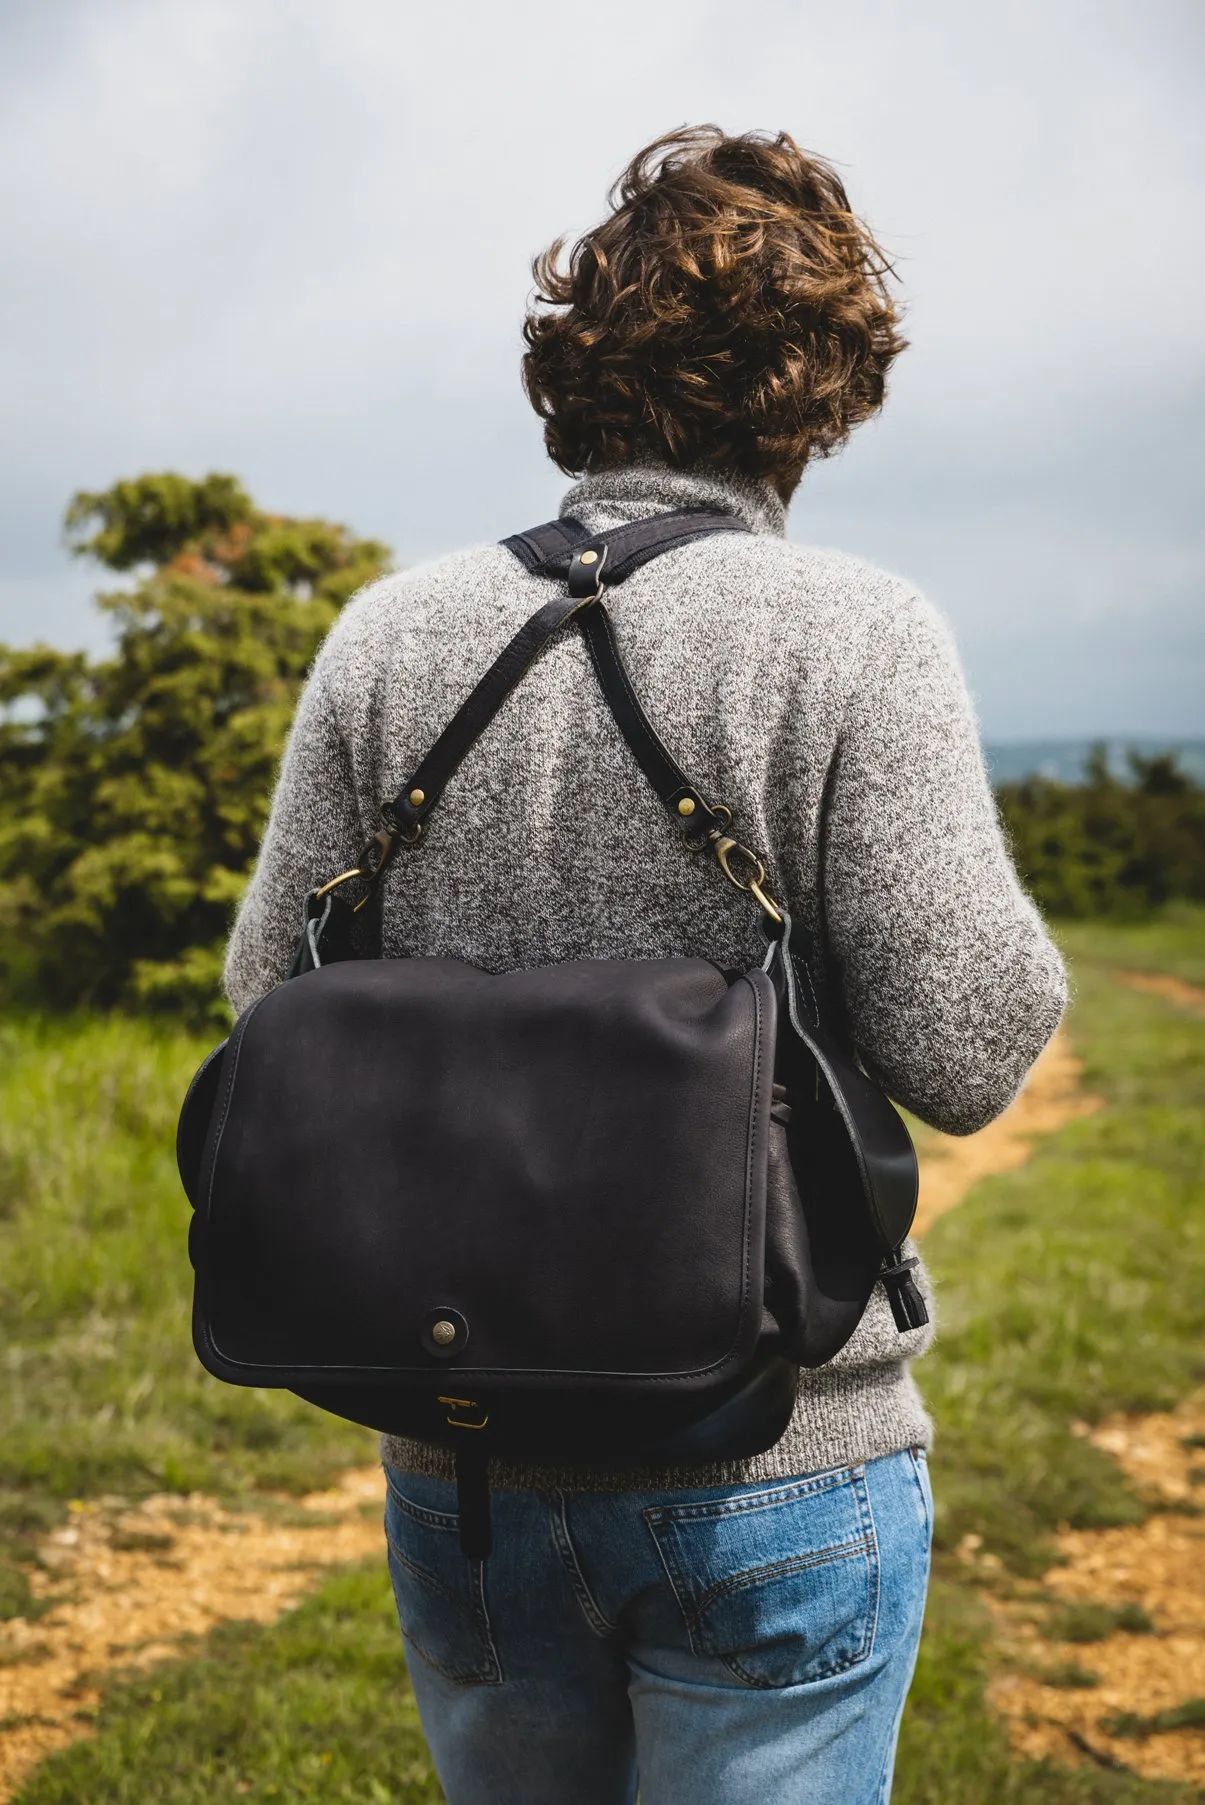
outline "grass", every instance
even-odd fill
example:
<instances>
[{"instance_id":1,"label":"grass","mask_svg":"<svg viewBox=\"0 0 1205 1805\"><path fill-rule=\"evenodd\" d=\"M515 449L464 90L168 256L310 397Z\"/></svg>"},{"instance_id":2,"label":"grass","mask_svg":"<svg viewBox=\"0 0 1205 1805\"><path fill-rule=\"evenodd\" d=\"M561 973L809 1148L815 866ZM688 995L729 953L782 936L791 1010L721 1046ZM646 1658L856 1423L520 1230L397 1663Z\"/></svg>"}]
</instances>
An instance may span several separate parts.
<instances>
[{"instance_id":1,"label":"grass","mask_svg":"<svg viewBox=\"0 0 1205 1805\"><path fill-rule=\"evenodd\" d=\"M71 1498L201 1489L234 1494L253 1486L303 1490L320 1485L338 1466L373 1457L373 1438L280 1393L229 1388L205 1375L192 1353L189 1330L191 1276L186 1254L188 1210L173 1164L174 1117L188 1079L205 1048L201 1040L143 1022L115 1019L11 1022L0 1029L0 1422L0 1618L25 1613L29 1603L23 1563L33 1535L48 1528Z\"/></svg>"},{"instance_id":2,"label":"grass","mask_svg":"<svg viewBox=\"0 0 1205 1805\"><path fill-rule=\"evenodd\" d=\"M1102 1095L1106 1107L1039 1144L1025 1168L981 1183L962 1205L936 1223L925 1244L942 1303L940 1342L920 1375L940 1430L935 1460L937 1550L947 1554L970 1532L1018 1574L1037 1575L1051 1560L1051 1533L1061 1524L1090 1528L1140 1521L1145 1511L1119 1470L1075 1428L1116 1412L1167 1409L1205 1376L1205 1023L1161 1000L1120 985L1082 953L1075 961L1077 996L1072 1029L1088 1088ZM1072 952L1099 947L1100 929L1068 935ZM1205 912L1198 912L1198 933L1205 944Z\"/></svg>"},{"instance_id":3,"label":"grass","mask_svg":"<svg viewBox=\"0 0 1205 1805\"><path fill-rule=\"evenodd\" d=\"M1123 1713L1103 1719L1102 1726L1111 1735L1123 1738L1140 1738L1184 1729L1205 1730L1205 1698L1194 1698L1183 1702L1179 1705L1147 1716L1133 1713Z\"/></svg>"},{"instance_id":4,"label":"grass","mask_svg":"<svg viewBox=\"0 0 1205 1805\"><path fill-rule=\"evenodd\" d=\"M1189 1805L1199 1791L1088 1766L1075 1770L1017 1760L984 1700L994 1658L989 1617L955 1549L969 1532L1000 1560L996 1584L1045 1569L1055 1528L1140 1521L1144 1508L1115 1467L1074 1428L1116 1411L1169 1407L1205 1376L1205 1022L1113 980L1111 969L1170 969L1194 982L1205 975L1205 910L1141 928L1078 926L1066 936L1078 977L1073 1036L1104 1109L1041 1145L1025 1169L987 1182L932 1229L926 1249L942 1295L942 1336L920 1375L940 1430L934 1465L938 1558L926 1635L901 1741L895 1805ZM63 1130L79 1149L48 1154L34 1199L0 1231L7 1296L20 1300L18 1345L54 1352L45 1375L36 1356L18 1363L29 1386L17 1451L0 1449L11 1495L38 1512L71 1490L172 1483L316 1483L344 1453L340 1431L279 1398L226 1393L191 1368L181 1270L183 1211L166 1155L151 1144L170 1124L153 1100L184 1077L196 1047L122 1024L77 1030L20 1029L0 1103L4 1157L54 1111L60 1083L77 1092ZM18 1805L74 1805L80 1798L179 1805L228 1800L413 1805L439 1800L405 1679L384 1571L339 1573L274 1627L226 1626L184 1660L107 1684L95 1738L49 1759L24 1786ZM96 1306L79 1266L111 1288L103 1306L108 1360L93 1371L80 1351ZM105 1183L81 1204L75 1189L95 1154L107 1161ZM122 1389L154 1370L155 1384L123 1415ZM1164 1712L1126 1733L1141 1737L1171 1727ZM1070 1662L1059 1684L1089 1685L1093 1675ZM138 1231L121 1199L127 1161ZM44 1061L58 1061L53 1086L37 1076ZM8 1243L24 1250L12 1273ZM80 1245L100 1233L106 1250Z\"/></svg>"},{"instance_id":5,"label":"grass","mask_svg":"<svg viewBox=\"0 0 1205 1805\"><path fill-rule=\"evenodd\" d=\"M1047 1619L1042 1632L1052 1641L1086 1644L1101 1641L1118 1632L1134 1634L1153 1634L1155 1629L1154 1623L1141 1605L1131 1602L1115 1607L1092 1601L1072 1603L1055 1611Z\"/></svg>"},{"instance_id":6,"label":"grass","mask_svg":"<svg viewBox=\"0 0 1205 1805\"><path fill-rule=\"evenodd\" d=\"M430 1805L444 1797L435 1780L409 1688L383 1562L336 1575L270 1630L234 1623L213 1632L195 1657L120 1680L109 1688L100 1711L96 1739L74 1745L37 1769L20 1794L21 1805L76 1805L84 1799L118 1805L222 1805L235 1799L326 1805Z\"/></svg>"},{"instance_id":7,"label":"grass","mask_svg":"<svg viewBox=\"0 0 1205 1805\"><path fill-rule=\"evenodd\" d=\"M1057 1688L1072 1690L1093 1689L1101 1683L1099 1673L1074 1662L1070 1662L1043 1669L1033 1668L1033 1675L1043 1684Z\"/></svg>"},{"instance_id":8,"label":"grass","mask_svg":"<svg viewBox=\"0 0 1205 1805\"><path fill-rule=\"evenodd\" d=\"M1166 907L1157 917L1134 923L1080 922L1065 927L1061 936L1078 961L1116 969L1170 974L1191 983L1205 986L1205 906L1179 901Z\"/></svg>"}]
</instances>

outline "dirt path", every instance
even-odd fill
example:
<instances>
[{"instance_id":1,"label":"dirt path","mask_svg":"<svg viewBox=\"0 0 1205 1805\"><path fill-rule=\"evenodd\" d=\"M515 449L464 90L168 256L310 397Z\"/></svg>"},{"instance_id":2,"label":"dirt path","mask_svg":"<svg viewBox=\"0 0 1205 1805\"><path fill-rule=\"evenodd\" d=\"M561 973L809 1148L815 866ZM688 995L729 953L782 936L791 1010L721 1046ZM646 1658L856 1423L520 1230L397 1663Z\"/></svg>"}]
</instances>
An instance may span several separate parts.
<instances>
[{"instance_id":1,"label":"dirt path","mask_svg":"<svg viewBox=\"0 0 1205 1805\"><path fill-rule=\"evenodd\" d=\"M942 1215L958 1204L972 1187L983 1178L1019 1168L1029 1158L1036 1138L1056 1131L1070 1121L1097 1111L1102 1100L1081 1090L1082 1066L1061 1029L1038 1059L1019 1097L1002 1116L979 1133L962 1139L933 1133L923 1139L920 1150L921 1188L914 1233L921 1235Z\"/></svg>"},{"instance_id":2,"label":"dirt path","mask_svg":"<svg viewBox=\"0 0 1205 1805\"><path fill-rule=\"evenodd\" d=\"M1082 1433L1119 1463L1154 1512L1142 1526L1098 1531L1062 1531L1056 1538L1060 1563L1018 1598L992 1600L1009 1666L992 1684L991 1702L1006 1720L1014 1748L1025 1756L1132 1769L1141 1775L1205 1785L1205 1737L1200 1726L1121 1737L1100 1725L1125 1714L1148 1719L1205 1699L1205 1513L1205 1402L1203 1392L1170 1414L1115 1419ZM956 1204L982 1178L1023 1165L1037 1137L1098 1109L1101 1100L1080 1089L1081 1065L1061 1033L1040 1058L1021 1096L999 1121L966 1141L936 1136L922 1144L918 1234ZM1053 1607L1087 1603L1109 1607L1140 1606L1154 1627L1154 1633L1117 1631L1094 1643L1052 1642L1041 1633ZM1168 975L1124 972L1117 978L1137 990L1195 1012L1205 1011L1205 989ZM973 1536L959 1553L990 1584L999 1568L982 1559Z\"/></svg>"},{"instance_id":3,"label":"dirt path","mask_svg":"<svg viewBox=\"0 0 1205 1805\"><path fill-rule=\"evenodd\" d=\"M1119 971L1114 974L1127 986L1138 991L1157 996L1179 1007L1195 1013L1205 1013L1205 987L1195 985L1170 974L1128 971Z\"/></svg>"},{"instance_id":4,"label":"dirt path","mask_svg":"<svg viewBox=\"0 0 1205 1805\"><path fill-rule=\"evenodd\" d=\"M0 1625L0 1801L8 1800L31 1768L52 1752L89 1733L89 1719L99 1697L92 1677L116 1665L147 1665L180 1652L183 1638L201 1635L226 1619L272 1622L311 1588L318 1568L368 1557L383 1549L381 1472L376 1465L344 1473L335 1489L296 1500L268 1499L255 1510L228 1510L209 1497L155 1495L132 1509L104 1501L73 1506L67 1525L50 1535L40 1549L42 1566L31 1578L35 1596L56 1601L41 1618Z\"/></svg>"},{"instance_id":5,"label":"dirt path","mask_svg":"<svg viewBox=\"0 0 1205 1805\"><path fill-rule=\"evenodd\" d=\"M269 1500L263 1510L228 1510L209 1497L156 1496L129 1510L114 1502L80 1505L40 1549L45 1568L34 1579L35 1594L55 1601L44 1617L0 1626L0 1805L41 1758L87 1733L98 1695L93 1678L114 1665L149 1664L182 1651L183 1641L231 1618L271 1623L312 1586L316 1569L373 1555L381 1550L379 1467L371 1466L345 1473L336 1489L293 1502ZM1002 1118L977 1135L963 1140L934 1134L922 1143L918 1233L955 1205L979 1179L1020 1167L1030 1155L1035 1139L1097 1109L1100 1101L1080 1090L1080 1064L1061 1032L1040 1058L1022 1094ZM1131 1686L1129 1698L1155 1696L1145 1684Z\"/></svg>"},{"instance_id":6,"label":"dirt path","mask_svg":"<svg viewBox=\"0 0 1205 1805\"><path fill-rule=\"evenodd\" d=\"M1057 1537L1059 1561L1029 1593L993 1602L1004 1648L1014 1666L995 1677L991 1701L1007 1721L1014 1748L1030 1757L1129 1768L1143 1776L1205 1785L1205 1516L1194 1499L1205 1499L1205 1391L1170 1413L1111 1420L1084 1434L1119 1463L1154 1512L1142 1526L1094 1531L1063 1530ZM1060 1642L1041 1635L1051 1609L1044 1599L1063 1605L1139 1606L1154 1631L1117 1631L1093 1642ZM1148 1719L1195 1704L1196 1727L1156 1730L1136 1736L1116 1734L1116 1718L1127 1715Z\"/></svg>"}]
</instances>

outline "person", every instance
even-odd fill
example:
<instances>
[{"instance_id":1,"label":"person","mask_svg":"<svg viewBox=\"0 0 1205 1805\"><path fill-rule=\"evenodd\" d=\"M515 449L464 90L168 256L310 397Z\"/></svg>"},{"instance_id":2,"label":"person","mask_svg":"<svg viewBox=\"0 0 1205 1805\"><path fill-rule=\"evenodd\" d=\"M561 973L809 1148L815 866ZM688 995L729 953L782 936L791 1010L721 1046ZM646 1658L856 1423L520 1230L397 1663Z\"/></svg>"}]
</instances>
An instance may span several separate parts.
<instances>
[{"instance_id":1,"label":"person","mask_svg":"<svg viewBox=\"0 0 1205 1805\"><path fill-rule=\"evenodd\" d=\"M564 255L559 242L537 260L523 374L553 461L576 479L561 508L596 532L683 506L731 512L752 530L678 547L632 575L609 599L622 652L644 705L683 765L727 800L770 866L770 887L822 947L813 981L867 1070L908 1110L946 1133L972 1133L1005 1109L1061 1017L1066 987L1060 959L1012 869L987 783L971 704L948 628L912 585L847 555L786 540L787 507L805 470L879 409L902 339L891 268L829 165L781 135L702 128L677 131L640 151L612 193L609 215ZM880 1286L852 1341L825 1367L803 1374L791 1424L769 1453L720 1466L651 1472L493 1463L494 1554L483 1565L460 1555L450 1454L419 1442L385 1441L389 1564L415 1695L449 1805L631 1805L737 1805L864 1805L889 1798L897 1733L919 1642L930 1547L929 1422L909 1369L933 1331L898 1334ZM607 714L577 634L553 641L466 759L420 849L391 862L374 930L383 956L442 955L495 971L579 958L696 956L747 969L764 951L755 913L716 869L688 860ZM380 579L350 602L321 650L299 705L259 859L228 949L227 992L240 1011L285 976L304 894L349 863L411 767L550 586L490 544Z\"/></svg>"}]
</instances>

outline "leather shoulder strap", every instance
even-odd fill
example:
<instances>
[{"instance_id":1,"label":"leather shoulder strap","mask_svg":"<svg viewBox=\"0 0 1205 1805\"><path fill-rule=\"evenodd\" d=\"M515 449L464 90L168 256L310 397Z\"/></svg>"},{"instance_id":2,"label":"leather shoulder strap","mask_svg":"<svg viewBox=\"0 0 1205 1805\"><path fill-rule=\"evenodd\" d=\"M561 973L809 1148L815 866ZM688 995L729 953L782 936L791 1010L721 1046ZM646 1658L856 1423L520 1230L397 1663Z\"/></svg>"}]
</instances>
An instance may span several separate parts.
<instances>
[{"instance_id":1,"label":"leather shoulder strap","mask_svg":"<svg viewBox=\"0 0 1205 1805\"><path fill-rule=\"evenodd\" d=\"M614 718L641 769L691 851L711 846L727 879L752 896L772 923L782 921L777 906L764 890L765 870L758 856L729 835L733 813L724 803L710 804L682 770L649 721L622 660L609 617L601 600L603 589L664 551L719 533L749 531L734 517L701 510L678 510L596 535L573 518L564 518L502 541L531 573L563 578L567 587L528 619L491 665L396 796L381 806L386 828L365 847L356 865L318 890L318 898L353 878L365 879L371 892L398 842L414 845L453 773L547 642L573 619L581 623L595 673Z\"/></svg>"},{"instance_id":2,"label":"leather shoulder strap","mask_svg":"<svg viewBox=\"0 0 1205 1805\"><path fill-rule=\"evenodd\" d=\"M403 839L415 840L426 817L438 802L451 776L527 670L542 647L573 617L596 602L595 594L578 595L563 593L551 599L523 625L484 674L392 803L385 805L385 818L401 829Z\"/></svg>"},{"instance_id":3,"label":"leather shoulder strap","mask_svg":"<svg viewBox=\"0 0 1205 1805\"><path fill-rule=\"evenodd\" d=\"M670 511L596 533L570 515L501 541L533 574L566 578L576 552L607 547L607 586L613 586L661 553L719 533L748 533L751 529L734 516L709 510L685 509Z\"/></svg>"},{"instance_id":4,"label":"leather shoulder strap","mask_svg":"<svg viewBox=\"0 0 1205 1805\"><path fill-rule=\"evenodd\" d=\"M608 616L599 599L603 578L608 588L661 553L718 533L750 531L734 516L702 510L676 510L596 535L572 516L559 519L501 541L531 573L567 580L569 593L556 596L526 622L487 671L384 813L405 840L413 842L468 750L492 720L545 643L572 619L581 618L594 668L609 707L640 768L690 845L699 846L725 829L731 817L726 809L713 809L687 777L649 722L623 665Z\"/></svg>"}]
</instances>

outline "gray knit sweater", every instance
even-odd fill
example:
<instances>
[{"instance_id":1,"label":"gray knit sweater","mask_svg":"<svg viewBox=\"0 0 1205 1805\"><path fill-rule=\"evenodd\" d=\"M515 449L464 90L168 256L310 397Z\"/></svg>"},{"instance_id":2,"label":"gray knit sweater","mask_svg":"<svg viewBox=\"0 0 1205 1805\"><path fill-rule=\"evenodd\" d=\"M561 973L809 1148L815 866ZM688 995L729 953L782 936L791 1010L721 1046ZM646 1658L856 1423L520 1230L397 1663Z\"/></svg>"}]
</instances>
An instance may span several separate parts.
<instances>
[{"instance_id":1,"label":"gray knit sweater","mask_svg":"<svg viewBox=\"0 0 1205 1805\"><path fill-rule=\"evenodd\" d=\"M592 475L570 490L562 508L596 530L684 505L729 510L754 530L669 551L633 575L608 598L622 652L650 716L702 792L732 807L739 838L765 854L771 889L826 948L817 983L867 1065L899 1103L948 1133L972 1133L1006 1107L1059 1020L1066 996L1062 963L1010 867L984 771L973 713L948 629L909 584L840 553L787 543L784 506L768 485L648 465ZM548 646L459 770L418 849L397 855L383 883L383 953L451 956L494 971L585 957L706 956L731 967L759 961L764 949L756 912L711 862L686 854L613 725L576 632ZM484 545L377 581L350 602L322 648L298 708L257 868L234 929L225 977L240 1011L284 977L305 892L347 866L376 827L379 800L396 792L493 657L553 590L502 548ZM580 1488L662 1488L792 1476L928 1443L931 1429L907 1364L928 1345L931 1330L898 1335L880 1287L855 1337L830 1365L803 1376L798 1405L783 1440L755 1460L661 1473L558 1469L556 1484ZM451 1457L422 1443L385 1441L391 1464L447 1476ZM495 1464L495 1485L547 1485L547 1470Z\"/></svg>"}]
</instances>

